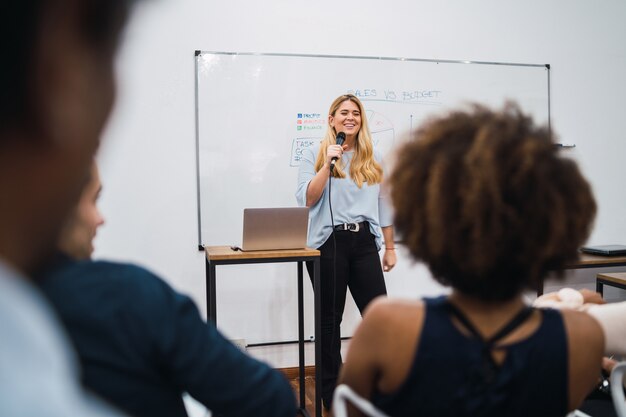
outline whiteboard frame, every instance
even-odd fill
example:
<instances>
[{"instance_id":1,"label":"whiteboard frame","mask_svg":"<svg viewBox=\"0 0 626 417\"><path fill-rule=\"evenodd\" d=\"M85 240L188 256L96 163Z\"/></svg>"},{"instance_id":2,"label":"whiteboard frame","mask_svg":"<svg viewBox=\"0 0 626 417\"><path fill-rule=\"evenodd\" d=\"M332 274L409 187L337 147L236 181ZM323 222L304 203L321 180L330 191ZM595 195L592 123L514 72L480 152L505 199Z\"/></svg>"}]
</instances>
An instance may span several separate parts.
<instances>
[{"instance_id":1,"label":"whiteboard frame","mask_svg":"<svg viewBox=\"0 0 626 417\"><path fill-rule=\"evenodd\" d=\"M334 55L326 54L301 54L279 53L234 52L220 51L211 51L195 50L194 54L195 88L195 125L196 147L196 178L198 233L198 251L204 251L204 246L202 242L201 204L200 187L200 166L199 95L198 89L199 85L199 73L198 69L199 59L203 54L221 55L228 56L264 56L298 58L321 58L392 61L420 62L474 65L507 66L545 68L547 75L547 80L548 128L551 132L551 78L550 76L551 68L550 64L515 63L491 61L457 60L439 59L411 58L398 57Z\"/></svg>"}]
</instances>

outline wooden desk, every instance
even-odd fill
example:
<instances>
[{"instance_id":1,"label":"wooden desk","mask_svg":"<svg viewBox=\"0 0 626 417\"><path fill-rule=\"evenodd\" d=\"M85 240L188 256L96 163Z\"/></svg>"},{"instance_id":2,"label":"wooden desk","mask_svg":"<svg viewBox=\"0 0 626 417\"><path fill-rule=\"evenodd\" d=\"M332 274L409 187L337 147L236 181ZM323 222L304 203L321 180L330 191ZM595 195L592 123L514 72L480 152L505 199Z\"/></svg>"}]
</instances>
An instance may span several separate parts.
<instances>
[{"instance_id":1,"label":"wooden desk","mask_svg":"<svg viewBox=\"0 0 626 417\"><path fill-rule=\"evenodd\" d=\"M618 266L626 266L626 256L600 256L582 253L581 253L579 258L576 262L566 265L564 269L581 269L598 268ZM543 295L543 282L537 292L537 296Z\"/></svg>"},{"instance_id":2,"label":"wooden desk","mask_svg":"<svg viewBox=\"0 0 626 417\"><path fill-rule=\"evenodd\" d=\"M597 274L596 279L596 292L603 296L603 289L604 285L606 285L626 290L626 273L606 273L604 274Z\"/></svg>"},{"instance_id":3,"label":"wooden desk","mask_svg":"<svg viewBox=\"0 0 626 417\"><path fill-rule=\"evenodd\" d=\"M622 266L626 266L626 256L600 256L582 253L578 261L569 265L566 265L566 269L575 269L598 268L603 267Z\"/></svg>"},{"instance_id":4,"label":"wooden desk","mask_svg":"<svg viewBox=\"0 0 626 417\"><path fill-rule=\"evenodd\" d=\"M236 265L258 263L272 263L297 262L298 274L298 325L299 333L298 337L299 353L299 396L300 403L299 410L301 414L308 417L305 405L304 351L303 276L303 261L313 261L314 303L315 341L315 403L316 417L321 417L322 413L321 394L321 384L322 380L321 373L322 362L321 349L321 297L317 296L321 292L319 271L320 267L320 251L312 249L264 251L254 251L248 252L234 251L228 246L206 246L205 250L206 258L206 282L207 316L216 323L216 265Z\"/></svg>"}]
</instances>

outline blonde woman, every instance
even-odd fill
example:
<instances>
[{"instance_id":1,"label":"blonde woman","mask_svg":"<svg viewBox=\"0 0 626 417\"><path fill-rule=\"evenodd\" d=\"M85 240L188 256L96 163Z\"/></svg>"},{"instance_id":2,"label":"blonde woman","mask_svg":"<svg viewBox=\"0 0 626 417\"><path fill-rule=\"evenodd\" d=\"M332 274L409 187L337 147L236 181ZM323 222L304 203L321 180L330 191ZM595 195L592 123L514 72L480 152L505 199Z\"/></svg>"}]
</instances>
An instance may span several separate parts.
<instances>
[{"instance_id":1,"label":"blonde woman","mask_svg":"<svg viewBox=\"0 0 626 417\"><path fill-rule=\"evenodd\" d=\"M321 250L321 275L322 329L322 399L325 407L329 408L342 359L340 352L340 327L348 287L361 313L374 297L387 294L382 270L390 271L396 262L391 212L381 186L383 179L383 171L380 154L374 150L371 136L362 104L355 95L345 94L334 100L329 110L327 131L319 146L305 150L301 161L296 194L299 205L310 207L310 220L308 246ZM337 145L337 137L340 132L345 135L345 142ZM379 253L385 241L382 268ZM333 158L337 162L332 170ZM311 276L310 265L306 265Z\"/></svg>"}]
</instances>

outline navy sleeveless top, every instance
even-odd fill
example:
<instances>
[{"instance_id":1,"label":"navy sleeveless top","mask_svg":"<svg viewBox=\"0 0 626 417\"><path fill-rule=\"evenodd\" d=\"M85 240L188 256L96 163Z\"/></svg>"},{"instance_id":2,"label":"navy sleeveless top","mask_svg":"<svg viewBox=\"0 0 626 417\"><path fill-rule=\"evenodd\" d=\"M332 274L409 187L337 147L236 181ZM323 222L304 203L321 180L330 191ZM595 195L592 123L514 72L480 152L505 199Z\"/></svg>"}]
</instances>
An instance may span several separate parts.
<instances>
[{"instance_id":1,"label":"navy sleeveless top","mask_svg":"<svg viewBox=\"0 0 626 417\"><path fill-rule=\"evenodd\" d=\"M389 394L373 393L372 403L390 416L457 417L554 417L566 415L568 406L568 356L566 335L562 317L558 311L549 309L542 310L542 321L537 330L526 339L502 347L506 352L506 359L492 372L485 368L485 345L483 340L462 334L452 322L451 306L446 297L424 299L426 311L424 324L415 358L408 376L396 392Z\"/></svg>"}]
</instances>

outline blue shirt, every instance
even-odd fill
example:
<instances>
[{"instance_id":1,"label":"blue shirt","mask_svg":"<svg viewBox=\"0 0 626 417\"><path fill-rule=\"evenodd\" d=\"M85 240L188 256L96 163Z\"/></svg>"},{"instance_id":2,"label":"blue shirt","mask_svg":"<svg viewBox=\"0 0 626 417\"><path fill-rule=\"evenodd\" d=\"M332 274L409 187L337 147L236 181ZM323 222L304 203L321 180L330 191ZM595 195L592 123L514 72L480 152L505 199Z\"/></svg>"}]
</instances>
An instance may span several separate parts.
<instances>
[{"instance_id":1,"label":"blue shirt","mask_svg":"<svg viewBox=\"0 0 626 417\"><path fill-rule=\"evenodd\" d=\"M0 416L13 417L29 417L34 416L57 417L77 416L86 417L113 417L121 415L91 396L87 395L80 384L76 360L64 333L57 321L55 315L37 289L0 259Z\"/></svg>"},{"instance_id":2,"label":"blue shirt","mask_svg":"<svg viewBox=\"0 0 626 417\"><path fill-rule=\"evenodd\" d=\"M57 264L40 278L42 290L55 307L77 350L84 371L83 382L87 387L135 417L176 417L187 416L182 397L185 391L219 416L268 416L292 417L296 413L295 396L288 382L282 375L265 364L246 355L222 336L212 324L204 322L191 299L173 290L168 284L145 269L133 265L107 262L82 261L78 262L60 256Z\"/></svg>"},{"instance_id":3,"label":"blue shirt","mask_svg":"<svg viewBox=\"0 0 626 417\"><path fill-rule=\"evenodd\" d=\"M332 205L334 224L369 222L371 233L376 237L376 244L379 250L382 244L382 234L380 228L392 225L392 212L388 200L388 196L381 184L369 184L365 183L359 188L349 176L350 165L354 151L343 152L344 171L347 178L332 178L331 191L329 196L329 184L327 183L320 198L317 203L310 207L309 218L308 247L319 248L328 238L333 230L329 208L329 198ZM306 194L309 183L317 173L314 166L320 147L319 145L312 148L304 149L300 163L296 196L299 205L306 206ZM375 149L374 158L382 167L382 157Z\"/></svg>"}]
</instances>

